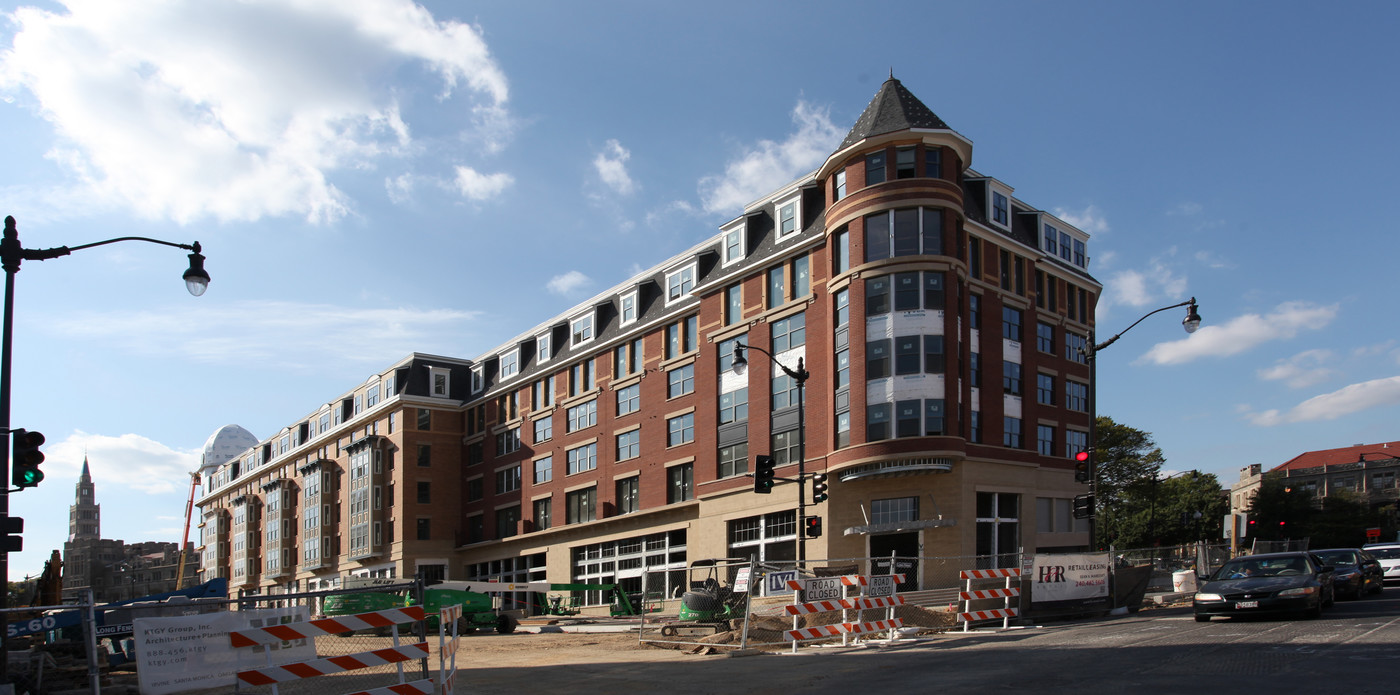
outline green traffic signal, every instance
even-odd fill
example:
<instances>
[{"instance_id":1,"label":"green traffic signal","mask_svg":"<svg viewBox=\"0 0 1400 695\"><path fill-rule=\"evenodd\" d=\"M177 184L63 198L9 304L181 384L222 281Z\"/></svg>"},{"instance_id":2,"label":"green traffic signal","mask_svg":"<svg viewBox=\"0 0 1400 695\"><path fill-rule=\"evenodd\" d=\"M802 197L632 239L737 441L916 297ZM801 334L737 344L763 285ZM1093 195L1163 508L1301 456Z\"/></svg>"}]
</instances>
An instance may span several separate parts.
<instances>
[{"instance_id":1,"label":"green traffic signal","mask_svg":"<svg viewBox=\"0 0 1400 695\"><path fill-rule=\"evenodd\" d=\"M21 489L37 486L44 478L44 473L38 468L46 456L38 449L45 441L44 435L36 431L28 431L22 428L11 430L12 444L12 484Z\"/></svg>"}]
</instances>

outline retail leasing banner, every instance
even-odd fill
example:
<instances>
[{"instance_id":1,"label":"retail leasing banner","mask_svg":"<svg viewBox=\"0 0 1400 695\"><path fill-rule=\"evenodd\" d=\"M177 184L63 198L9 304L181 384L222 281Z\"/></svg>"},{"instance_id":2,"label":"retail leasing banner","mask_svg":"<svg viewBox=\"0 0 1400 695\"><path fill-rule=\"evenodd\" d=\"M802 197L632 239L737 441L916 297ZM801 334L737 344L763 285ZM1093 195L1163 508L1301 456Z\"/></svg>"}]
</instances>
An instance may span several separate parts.
<instances>
[{"instance_id":1,"label":"retail leasing banner","mask_svg":"<svg viewBox=\"0 0 1400 695\"><path fill-rule=\"evenodd\" d=\"M1110 564L1109 553L1091 554L1037 554L1034 558L1031 570L1031 590L1033 603L1092 599L1108 596Z\"/></svg>"}]
</instances>

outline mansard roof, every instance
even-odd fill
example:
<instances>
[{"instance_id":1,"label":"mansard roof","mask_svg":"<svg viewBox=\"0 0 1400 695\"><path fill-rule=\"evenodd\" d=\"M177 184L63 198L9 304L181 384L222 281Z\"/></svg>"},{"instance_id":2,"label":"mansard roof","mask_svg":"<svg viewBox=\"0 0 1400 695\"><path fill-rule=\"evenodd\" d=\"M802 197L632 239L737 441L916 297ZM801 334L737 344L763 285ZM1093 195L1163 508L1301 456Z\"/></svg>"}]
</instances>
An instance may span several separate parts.
<instances>
[{"instance_id":1,"label":"mansard roof","mask_svg":"<svg viewBox=\"0 0 1400 695\"><path fill-rule=\"evenodd\" d=\"M837 149L839 151L862 140L878 135L916 128L950 130L949 126L892 76L885 82Z\"/></svg>"}]
</instances>

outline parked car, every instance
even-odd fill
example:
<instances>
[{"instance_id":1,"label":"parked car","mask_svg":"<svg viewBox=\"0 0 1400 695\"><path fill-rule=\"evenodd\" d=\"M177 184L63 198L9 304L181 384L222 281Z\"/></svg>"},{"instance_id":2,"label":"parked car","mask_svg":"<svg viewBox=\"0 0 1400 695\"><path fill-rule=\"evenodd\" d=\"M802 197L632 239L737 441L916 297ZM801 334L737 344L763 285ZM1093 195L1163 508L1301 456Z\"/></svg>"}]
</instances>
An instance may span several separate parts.
<instances>
[{"instance_id":1,"label":"parked car","mask_svg":"<svg viewBox=\"0 0 1400 695\"><path fill-rule=\"evenodd\" d=\"M1333 583L1336 594L1358 599L1362 596L1382 592L1384 585L1384 572L1379 561L1368 551L1356 548L1337 548L1312 551L1323 563L1334 567Z\"/></svg>"},{"instance_id":2,"label":"parked car","mask_svg":"<svg viewBox=\"0 0 1400 695\"><path fill-rule=\"evenodd\" d=\"M1382 565L1384 581L1400 583L1400 543L1379 543L1363 545L1363 549L1372 554Z\"/></svg>"},{"instance_id":3,"label":"parked car","mask_svg":"<svg viewBox=\"0 0 1400 695\"><path fill-rule=\"evenodd\" d=\"M1206 622L1215 616L1230 616L1297 613L1312 619L1320 617L1324 608L1334 602L1333 568L1309 552L1285 552L1238 557L1226 562L1199 587L1193 602L1196 622Z\"/></svg>"}]
</instances>

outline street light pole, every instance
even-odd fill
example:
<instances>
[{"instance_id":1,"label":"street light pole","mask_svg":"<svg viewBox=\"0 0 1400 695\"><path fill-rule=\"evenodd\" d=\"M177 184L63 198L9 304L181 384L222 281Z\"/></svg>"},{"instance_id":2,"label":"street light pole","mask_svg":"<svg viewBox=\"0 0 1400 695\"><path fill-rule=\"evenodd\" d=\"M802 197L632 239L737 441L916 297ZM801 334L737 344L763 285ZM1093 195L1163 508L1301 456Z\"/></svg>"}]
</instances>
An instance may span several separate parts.
<instances>
[{"instance_id":1,"label":"street light pole","mask_svg":"<svg viewBox=\"0 0 1400 695\"><path fill-rule=\"evenodd\" d=\"M1079 351L1089 364L1088 404L1089 414L1088 448L1092 453L1091 460L1093 464L1090 482L1091 488L1090 493L1097 507L1098 501L1097 489L1099 458L1097 448L1097 400L1096 353L1110 346L1130 330L1148 317L1161 312L1176 308L1187 307L1187 315L1182 322L1183 328L1188 334L1192 334L1199 328L1201 321L1196 300L1193 296L1187 301L1160 308L1145 314L1126 328L1102 343L1095 343L1095 335L1092 330L1088 333L1086 346ZM1089 548L1093 551L1095 544L1095 527L1096 515L1090 515L1089 520Z\"/></svg>"},{"instance_id":2,"label":"street light pole","mask_svg":"<svg viewBox=\"0 0 1400 695\"><path fill-rule=\"evenodd\" d=\"M197 241L192 246L143 237L122 237L71 247L64 246L50 249L24 249L19 241L16 222L12 216L7 216L0 246L0 265L5 271L5 287L3 325L0 329L0 475L0 527L7 527L9 515L11 432L11 403L12 385L11 378L13 331L13 301L15 276L24 260L40 261L66 256L75 251L125 241L141 241L190 250L190 266L183 275L188 291L196 297L201 296L207 288L210 279L203 267L204 257ZM0 609L8 608L8 546L0 555L0 581L4 582L0 595ZM0 645L8 633L8 614L0 610ZM0 657L0 683L8 683L8 660Z\"/></svg>"},{"instance_id":3,"label":"street light pole","mask_svg":"<svg viewBox=\"0 0 1400 695\"><path fill-rule=\"evenodd\" d=\"M741 375L745 372L747 361L744 355L744 350L753 349L769 357L770 361L797 383L798 417L798 496L797 529L798 538L797 563L800 568L806 563L806 536L805 513L806 501L805 446L805 384L810 374L804 367L803 358L799 357L796 370L791 369L780 362L772 353L765 349L735 342L732 369L736 375Z\"/></svg>"}]
</instances>

